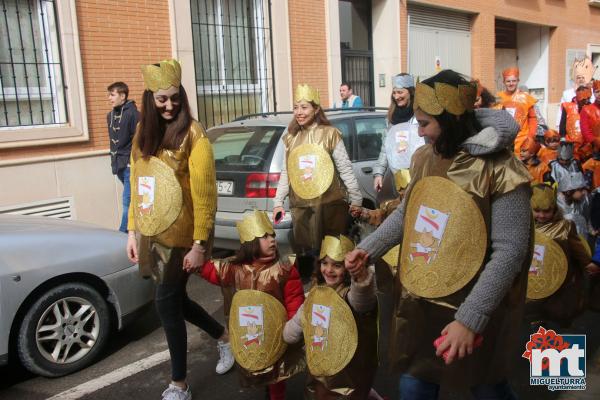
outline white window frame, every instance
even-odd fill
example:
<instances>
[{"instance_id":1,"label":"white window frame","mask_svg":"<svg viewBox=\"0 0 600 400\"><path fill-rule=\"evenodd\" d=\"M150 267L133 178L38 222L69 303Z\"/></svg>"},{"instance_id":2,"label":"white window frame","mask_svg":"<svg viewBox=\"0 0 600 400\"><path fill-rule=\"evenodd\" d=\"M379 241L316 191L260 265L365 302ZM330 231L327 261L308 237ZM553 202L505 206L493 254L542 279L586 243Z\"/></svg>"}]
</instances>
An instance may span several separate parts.
<instances>
[{"instance_id":1,"label":"white window frame","mask_svg":"<svg viewBox=\"0 0 600 400\"><path fill-rule=\"evenodd\" d=\"M1 80L0 83L0 91L3 95L3 98L13 100L31 98L36 101L53 99L53 116L55 121L66 121L67 114L64 99L64 87L60 88L57 84L57 77L53 69L48 66L50 64L60 60L60 49L55 41L56 37L52 34L51 23L54 27L54 31L58 36L58 28L55 20L51 22L48 16L50 9L53 16L56 18L53 5L55 3L44 0L34 2L39 31L50 41L48 48L48 53L42 50L41 54L42 58L42 62L46 65L44 69L44 86L13 86L3 87ZM11 127L0 127L0 130L8 130L21 127L9 126ZM41 2L43 9L43 14L38 8ZM47 76L51 76L51 85L48 83ZM23 124L22 127L30 127L32 126Z\"/></svg>"},{"instance_id":2,"label":"white window frame","mask_svg":"<svg viewBox=\"0 0 600 400\"><path fill-rule=\"evenodd\" d=\"M62 57L61 62L62 66L64 90L60 93L53 89L57 95L56 102L61 102L66 105L66 110L62 111L67 113L68 119L67 123L35 126L5 127L0 128L0 148L9 148L35 146L51 144L68 143L88 141L89 136L82 66L79 45L79 39L75 0L68 0L60 1L56 0L56 18L55 25L61 30L57 33ZM53 51L58 51L57 43L52 43ZM26 95L27 88L16 88L19 94L23 89ZM55 107L56 112L62 112ZM56 79L52 83L56 85Z\"/></svg>"},{"instance_id":3,"label":"white window frame","mask_svg":"<svg viewBox=\"0 0 600 400\"><path fill-rule=\"evenodd\" d=\"M223 11L221 7L221 0L216 1L216 14L220 18L219 23L216 23L217 43L219 62L219 84L203 85L197 85L197 91L198 95L207 96L213 96L221 91L229 92L237 94L241 94L260 93L261 99L261 110L267 110L269 105L267 79L267 70L262 65L262 57L264 57L264 66L269 66L270 62L266 57L266 41L263 22L264 10L263 11L264 0L251 0L254 4L253 11L253 17L257 24L257 28L256 42L254 50L254 54L256 58L258 84L227 84L225 69L225 59L223 31Z\"/></svg>"}]
</instances>

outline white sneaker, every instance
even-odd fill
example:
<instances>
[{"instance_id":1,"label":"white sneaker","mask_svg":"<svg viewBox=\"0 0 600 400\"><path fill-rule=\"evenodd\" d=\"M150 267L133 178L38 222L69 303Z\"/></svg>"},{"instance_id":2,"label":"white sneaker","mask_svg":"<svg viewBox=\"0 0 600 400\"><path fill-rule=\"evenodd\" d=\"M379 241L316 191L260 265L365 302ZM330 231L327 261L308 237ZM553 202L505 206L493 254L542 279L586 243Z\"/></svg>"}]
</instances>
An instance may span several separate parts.
<instances>
[{"instance_id":1,"label":"white sneaker","mask_svg":"<svg viewBox=\"0 0 600 400\"><path fill-rule=\"evenodd\" d=\"M235 361L233 355L231 351L231 346L229 342L226 343L221 341L218 341L219 360L216 366L216 374L224 374L230 370L233 366Z\"/></svg>"},{"instance_id":2,"label":"white sneaker","mask_svg":"<svg viewBox=\"0 0 600 400\"><path fill-rule=\"evenodd\" d=\"M186 390L184 390L177 386L169 383L169 387L162 393L162 400L192 400L192 396L189 384Z\"/></svg>"}]
</instances>

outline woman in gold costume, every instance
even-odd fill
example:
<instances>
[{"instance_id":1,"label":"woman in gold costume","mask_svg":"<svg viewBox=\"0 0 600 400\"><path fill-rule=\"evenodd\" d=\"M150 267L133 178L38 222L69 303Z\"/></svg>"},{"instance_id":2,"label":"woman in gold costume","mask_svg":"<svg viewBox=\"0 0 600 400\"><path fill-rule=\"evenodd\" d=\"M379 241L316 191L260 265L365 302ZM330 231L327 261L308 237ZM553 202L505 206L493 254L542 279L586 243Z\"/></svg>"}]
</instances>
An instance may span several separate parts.
<instances>
[{"instance_id":1,"label":"woman in gold costume","mask_svg":"<svg viewBox=\"0 0 600 400\"><path fill-rule=\"evenodd\" d=\"M393 367L401 372L400 397L408 399L436 399L443 384L451 389L469 390L474 398L516 399L506 379L518 358L519 330L523 315L528 268L531 260L532 240L529 176L526 170L509 149L519 128L506 110L473 109L477 88L457 72L446 70L417 84L414 107L420 134L428 143L416 151L412 159L410 174L412 179L402 203L377 229L346 256L346 267L352 273L370 260L375 261L400 242L399 270L395 278L395 301L390 338L390 360Z\"/></svg>"},{"instance_id":2,"label":"woman in gold costume","mask_svg":"<svg viewBox=\"0 0 600 400\"><path fill-rule=\"evenodd\" d=\"M362 197L340 131L331 125L320 106L319 92L307 85L298 85L294 98L294 119L290 122L287 133L283 139L285 150L285 160L274 201L273 218L276 224L282 217L284 212L283 203L289 193L296 255L309 257L308 265L312 268L314 258L318 255L321 242L325 235L334 235L345 234L350 226L348 212L357 217L361 213Z\"/></svg>"},{"instance_id":3,"label":"woman in gold costume","mask_svg":"<svg viewBox=\"0 0 600 400\"><path fill-rule=\"evenodd\" d=\"M191 392L186 382L186 368L187 337L185 321L191 322L219 341L220 359L216 369L219 374L227 372L233 365L233 357L229 347L227 331L199 305L189 299L186 292L186 285L189 275L201 268L210 249L216 206L216 191L214 163L211 145L201 125L192 118L186 93L181 83L181 68L177 60L166 60L156 64L142 66L145 86L141 116L133 142L131 156L131 205L129 213L127 252L130 261L139 263L141 275L156 282L155 303L166 337L171 357L172 382L162 395L164 400L191 400Z\"/></svg>"}]
</instances>

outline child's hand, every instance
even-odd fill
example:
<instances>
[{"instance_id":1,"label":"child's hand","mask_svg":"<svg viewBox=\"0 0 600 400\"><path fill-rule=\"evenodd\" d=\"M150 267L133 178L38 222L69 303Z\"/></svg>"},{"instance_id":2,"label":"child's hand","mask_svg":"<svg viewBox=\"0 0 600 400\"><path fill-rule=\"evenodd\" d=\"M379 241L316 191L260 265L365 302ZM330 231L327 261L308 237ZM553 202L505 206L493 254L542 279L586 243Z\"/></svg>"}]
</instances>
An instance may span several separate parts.
<instances>
[{"instance_id":1,"label":"child's hand","mask_svg":"<svg viewBox=\"0 0 600 400\"><path fill-rule=\"evenodd\" d=\"M346 254L345 259L345 267L352 276L355 274L359 274L361 269L365 269L369 255L364 249L356 248L350 252Z\"/></svg>"},{"instance_id":2,"label":"child's hand","mask_svg":"<svg viewBox=\"0 0 600 400\"><path fill-rule=\"evenodd\" d=\"M204 264L205 260L205 254L206 250L200 245L194 244L191 250L185 255L183 262L183 270L189 273L193 273L197 272L201 269Z\"/></svg>"},{"instance_id":3,"label":"child's hand","mask_svg":"<svg viewBox=\"0 0 600 400\"><path fill-rule=\"evenodd\" d=\"M362 213L362 207L354 205L350 205L349 209L349 213L355 218L360 217Z\"/></svg>"},{"instance_id":4,"label":"child's hand","mask_svg":"<svg viewBox=\"0 0 600 400\"><path fill-rule=\"evenodd\" d=\"M352 280L354 280L356 282L362 282L367 278L368 274L366 266L362 267L361 267L358 272L352 273L350 273Z\"/></svg>"},{"instance_id":5,"label":"child's hand","mask_svg":"<svg viewBox=\"0 0 600 400\"><path fill-rule=\"evenodd\" d=\"M585 268L589 275L594 276L598 276L596 275L600 274L600 267L594 263L592 262L590 262Z\"/></svg>"}]
</instances>

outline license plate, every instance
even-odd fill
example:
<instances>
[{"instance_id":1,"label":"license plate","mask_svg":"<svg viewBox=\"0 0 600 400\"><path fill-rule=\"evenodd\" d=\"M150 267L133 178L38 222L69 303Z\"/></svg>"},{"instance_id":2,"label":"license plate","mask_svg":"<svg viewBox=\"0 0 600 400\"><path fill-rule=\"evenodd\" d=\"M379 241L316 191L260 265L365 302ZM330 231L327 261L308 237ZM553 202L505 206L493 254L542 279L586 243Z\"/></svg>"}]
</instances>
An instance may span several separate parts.
<instances>
[{"instance_id":1,"label":"license plate","mask_svg":"<svg viewBox=\"0 0 600 400\"><path fill-rule=\"evenodd\" d=\"M221 180L217 181L217 190L218 194L223 195L233 195L234 186L234 182L232 181L219 181Z\"/></svg>"}]
</instances>

